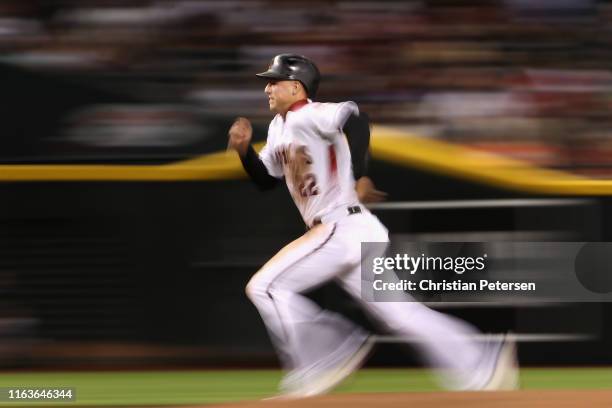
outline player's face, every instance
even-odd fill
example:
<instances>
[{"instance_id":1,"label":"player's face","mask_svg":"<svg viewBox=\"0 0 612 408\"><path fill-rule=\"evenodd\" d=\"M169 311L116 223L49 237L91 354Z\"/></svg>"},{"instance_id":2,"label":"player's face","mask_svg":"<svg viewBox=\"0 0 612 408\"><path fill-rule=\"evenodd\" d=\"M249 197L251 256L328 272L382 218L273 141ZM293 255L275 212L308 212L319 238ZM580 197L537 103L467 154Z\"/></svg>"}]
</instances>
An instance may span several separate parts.
<instances>
[{"instance_id":1,"label":"player's face","mask_svg":"<svg viewBox=\"0 0 612 408\"><path fill-rule=\"evenodd\" d=\"M268 97L270 110L274 112L284 114L295 101L296 95L296 81L284 80L270 80L265 87L265 92Z\"/></svg>"}]
</instances>

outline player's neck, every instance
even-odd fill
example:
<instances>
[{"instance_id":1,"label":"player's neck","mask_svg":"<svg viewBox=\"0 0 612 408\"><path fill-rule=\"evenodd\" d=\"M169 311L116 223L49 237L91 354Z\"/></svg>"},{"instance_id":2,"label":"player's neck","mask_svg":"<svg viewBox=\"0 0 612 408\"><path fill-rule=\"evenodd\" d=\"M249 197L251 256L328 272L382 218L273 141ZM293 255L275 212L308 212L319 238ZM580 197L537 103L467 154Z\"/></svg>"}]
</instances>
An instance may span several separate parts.
<instances>
[{"instance_id":1,"label":"player's neck","mask_svg":"<svg viewBox=\"0 0 612 408\"><path fill-rule=\"evenodd\" d=\"M281 114L284 120L285 119L287 112L292 111L294 112L300 109L304 106L310 102L305 98L298 100L294 102L289 106L285 112L281 113Z\"/></svg>"}]
</instances>

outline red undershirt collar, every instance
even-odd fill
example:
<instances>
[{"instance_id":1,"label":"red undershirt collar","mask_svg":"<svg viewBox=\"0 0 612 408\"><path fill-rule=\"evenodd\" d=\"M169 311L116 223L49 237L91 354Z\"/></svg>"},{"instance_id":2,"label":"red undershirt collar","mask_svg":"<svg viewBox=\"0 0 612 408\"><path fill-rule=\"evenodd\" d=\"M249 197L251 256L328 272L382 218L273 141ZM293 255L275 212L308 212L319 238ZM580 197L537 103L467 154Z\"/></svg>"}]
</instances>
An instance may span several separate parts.
<instances>
[{"instance_id":1,"label":"red undershirt collar","mask_svg":"<svg viewBox=\"0 0 612 408\"><path fill-rule=\"evenodd\" d=\"M302 99L293 103L289 108L288 111L296 111L300 109L305 105L309 103L310 102L306 99Z\"/></svg>"}]
</instances>

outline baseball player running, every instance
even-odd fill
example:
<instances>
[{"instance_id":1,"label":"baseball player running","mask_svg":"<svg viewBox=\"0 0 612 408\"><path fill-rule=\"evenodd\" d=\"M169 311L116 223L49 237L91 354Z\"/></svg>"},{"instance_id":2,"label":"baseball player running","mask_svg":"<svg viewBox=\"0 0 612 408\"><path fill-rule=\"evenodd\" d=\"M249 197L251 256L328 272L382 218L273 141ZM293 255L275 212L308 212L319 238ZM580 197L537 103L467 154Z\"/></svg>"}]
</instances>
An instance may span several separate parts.
<instances>
[{"instance_id":1,"label":"baseball player running","mask_svg":"<svg viewBox=\"0 0 612 408\"><path fill-rule=\"evenodd\" d=\"M246 118L238 118L229 130L229 147L237 151L245 169L257 186L263 190L273 188L283 177L308 229L306 233L282 249L253 276L246 288L247 294L259 311L279 356L286 374L280 384L281 396L297 398L323 394L337 385L362 364L372 346L369 334L342 316L322 309L302 293L334 279L364 307L366 311L394 334L416 342L427 363L437 369L442 384L448 388L472 390L516 388L515 349L511 340L478 342L473 339L478 332L465 322L432 310L417 302L367 302L361 299L361 242L389 242L388 231L361 203L383 198L365 175L370 124L354 102L330 103L315 102L320 76L317 66L304 56L283 53L273 58L268 70L256 75L268 81L265 88L270 110L276 114L270 124L265 147L257 154L251 145L252 127Z\"/></svg>"}]
</instances>

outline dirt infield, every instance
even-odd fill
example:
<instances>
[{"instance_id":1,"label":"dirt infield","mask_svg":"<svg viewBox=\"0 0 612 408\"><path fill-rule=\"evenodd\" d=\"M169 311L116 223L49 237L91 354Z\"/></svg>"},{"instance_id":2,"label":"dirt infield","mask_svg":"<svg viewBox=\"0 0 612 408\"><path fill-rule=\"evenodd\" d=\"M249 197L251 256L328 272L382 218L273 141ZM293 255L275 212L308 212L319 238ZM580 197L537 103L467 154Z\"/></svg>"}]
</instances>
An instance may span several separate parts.
<instances>
[{"instance_id":1,"label":"dirt infield","mask_svg":"<svg viewBox=\"0 0 612 408\"><path fill-rule=\"evenodd\" d=\"M522 407L537 408L574 408L578 407L601 408L612 408L612 390L546 391L535 390L533 391L499 392L424 392L402 393L360 394L339 394L315 398L289 401L275 400L234 404L208 405L204 408L264 408L284 407L293 408L338 408L342 407L361 408L404 408L408 407L421 408L461 407L480 408Z\"/></svg>"}]
</instances>

